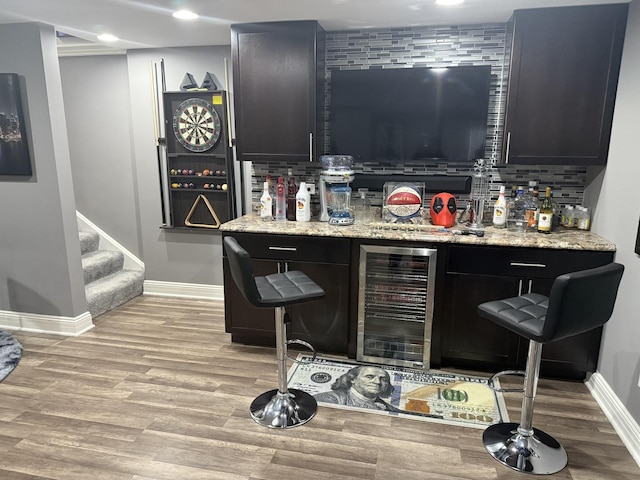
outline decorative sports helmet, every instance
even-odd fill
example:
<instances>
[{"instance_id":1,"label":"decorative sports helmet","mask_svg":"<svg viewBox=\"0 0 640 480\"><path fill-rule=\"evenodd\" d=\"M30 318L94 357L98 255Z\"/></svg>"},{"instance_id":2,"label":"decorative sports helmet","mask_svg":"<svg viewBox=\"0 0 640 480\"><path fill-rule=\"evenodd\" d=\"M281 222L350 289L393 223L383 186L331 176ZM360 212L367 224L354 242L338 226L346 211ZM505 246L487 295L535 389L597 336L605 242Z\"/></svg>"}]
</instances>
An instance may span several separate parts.
<instances>
[{"instance_id":1,"label":"decorative sports helmet","mask_svg":"<svg viewBox=\"0 0 640 480\"><path fill-rule=\"evenodd\" d=\"M430 211L432 224L448 228L455 224L457 212L457 204L455 196L447 192L443 192L433 195L430 206Z\"/></svg>"}]
</instances>

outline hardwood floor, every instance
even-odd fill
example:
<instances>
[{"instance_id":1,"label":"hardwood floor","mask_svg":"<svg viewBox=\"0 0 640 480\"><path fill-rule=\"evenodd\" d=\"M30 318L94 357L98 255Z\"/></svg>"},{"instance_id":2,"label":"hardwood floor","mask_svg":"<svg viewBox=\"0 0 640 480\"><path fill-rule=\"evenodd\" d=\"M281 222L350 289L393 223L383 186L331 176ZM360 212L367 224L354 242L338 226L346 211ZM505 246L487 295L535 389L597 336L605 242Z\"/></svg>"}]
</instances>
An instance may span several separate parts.
<instances>
[{"instance_id":1,"label":"hardwood floor","mask_svg":"<svg viewBox=\"0 0 640 480\"><path fill-rule=\"evenodd\" d=\"M65 480L246 480L311 479L329 480L520 479L526 477L500 465L483 450L480 430L320 407L317 416L304 426L279 432L259 426L249 416L248 407L255 396L278 385L274 349L232 344L224 330L223 304L218 302L142 296L96 319L96 327L78 338L15 332L25 349L20 365L0 386L0 480L52 479ZM583 383L540 380L533 424L556 437L568 451L569 465L553 478L579 480L640 479L639 469ZM505 395L511 419L519 419L520 395Z\"/></svg>"}]
</instances>

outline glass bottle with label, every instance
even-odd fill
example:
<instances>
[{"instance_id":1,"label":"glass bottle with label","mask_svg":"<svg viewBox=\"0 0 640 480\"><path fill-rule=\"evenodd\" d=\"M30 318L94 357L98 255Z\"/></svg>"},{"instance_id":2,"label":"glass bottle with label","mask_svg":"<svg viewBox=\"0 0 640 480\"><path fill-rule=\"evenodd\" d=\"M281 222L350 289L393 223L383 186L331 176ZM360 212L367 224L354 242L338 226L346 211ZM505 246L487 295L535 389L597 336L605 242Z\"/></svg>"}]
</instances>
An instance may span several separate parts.
<instances>
[{"instance_id":1,"label":"glass bottle with label","mask_svg":"<svg viewBox=\"0 0 640 480\"><path fill-rule=\"evenodd\" d=\"M551 233L554 213L553 210L553 206L551 198L551 187L547 187L545 193L545 197L543 201L540 206L538 220L538 224L537 228L539 233Z\"/></svg>"},{"instance_id":2,"label":"glass bottle with label","mask_svg":"<svg viewBox=\"0 0 640 480\"><path fill-rule=\"evenodd\" d=\"M493 226L497 228L505 228L507 223L507 203L505 197L505 188L503 184L500 188L498 199L496 201L494 206L493 217Z\"/></svg>"},{"instance_id":3,"label":"glass bottle with label","mask_svg":"<svg viewBox=\"0 0 640 480\"><path fill-rule=\"evenodd\" d=\"M304 181L300 183L299 190L296 195L296 221L308 222L311 218L310 207L310 195L305 182Z\"/></svg>"},{"instance_id":4,"label":"glass bottle with label","mask_svg":"<svg viewBox=\"0 0 640 480\"><path fill-rule=\"evenodd\" d=\"M296 220L296 196L298 191L295 180L293 176L292 169L289 169L288 172L287 197L287 220Z\"/></svg>"},{"instance_id":5,"label":"glass bottle with label","mask_svg":"<svg viewBox=\"0 0 640 480\"><path fill-rule=\"evenodd\" d=\"M269 191L269 182L265 181L263 185L263 191L262 195L260 199L260 215L263 221L269 221L273 219L272 214L273 207L272 206L272 199L271 195Z\"/></svg>"},{"instance_id":6,"label":"glass bottle with label","mask_svg":"<svg viewBox=\"0 0 640 480\"><path fill-rule=\"evenodd\" d=\"M507 228L510 230L522 232L526 232L527 228L526 213L526 202L524 196L524 187L518 186L516 197L511 199L508 204L507 211Z\"/></svg>"},{"instance_id":7,"label":"glass bottle with label","mask_svg":"<svg viewBox=\"0 0 640 480\"><path fill-rule=\"evenodd\" d=\"M538 189L537 181L529 181L529 185L528 190L525 194L526 204L527 202L526 211L526 215L528 228L536 231L539 212L539 208Z\"/></svg>"},{"instance_id":8,"label":"glass bottle with label","mask_svg":"<svg viewBox=\"0 0 640 480\"><path fill-rule=\"evenodd\" d=\"M279 177L278 182L276 186L276 213L275 217L276 221L284 221L287 219L286 214L286 190L283 177Z\"/></svg>"}]
</instances>

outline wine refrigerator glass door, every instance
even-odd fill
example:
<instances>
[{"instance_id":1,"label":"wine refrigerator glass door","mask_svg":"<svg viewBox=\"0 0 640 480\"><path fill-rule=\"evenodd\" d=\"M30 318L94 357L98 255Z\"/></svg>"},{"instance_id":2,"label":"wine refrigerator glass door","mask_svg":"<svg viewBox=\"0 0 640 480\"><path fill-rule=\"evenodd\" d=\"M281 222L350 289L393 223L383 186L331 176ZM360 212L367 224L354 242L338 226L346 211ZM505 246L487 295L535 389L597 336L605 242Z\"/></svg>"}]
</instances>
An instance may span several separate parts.
<instances>
[{"instance_id":1,"label":"wine refrigerator glass door","mask_svg":"<svg viewBox=\"0 0 640 480\"><path fill-rule=\"evenodd\" d=\"M357 360L367 362L418 368L429 368L437 253L437 249L362 245L360 249L358 304Z\"/></svg>"}]
</instances>

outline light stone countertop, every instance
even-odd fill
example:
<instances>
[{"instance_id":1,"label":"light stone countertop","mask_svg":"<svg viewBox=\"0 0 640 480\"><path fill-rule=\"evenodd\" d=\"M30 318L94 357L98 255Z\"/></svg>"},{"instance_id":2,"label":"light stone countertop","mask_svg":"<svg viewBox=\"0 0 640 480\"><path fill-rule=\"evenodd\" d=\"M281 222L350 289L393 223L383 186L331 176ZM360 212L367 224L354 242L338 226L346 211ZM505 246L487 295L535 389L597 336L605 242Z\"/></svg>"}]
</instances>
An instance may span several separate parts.
<instances>
[{"instance_id":1,"label":"light stone countertop","mask_svg":"<svg viewBox=\"0 0 640 480\"><path fill-rule=\"evenodd\" d=\"M571 250L604 251L616 251L615 244L589 231L560 228L547 235L534 232L518 233L488 226L484 228L484 236L454 234L452 230L468 230L465 226L454 225L450 230L428 224L412 225L375 222L365 224L356 222L349 226L334 226L314 219L310 222L280 221L262 221L257 214L248 214L241 217L222 224L218 230L225 232L262 233L267 234L363 239L378 239L394 241L407 241L517 247L544 248Z\"/></svg>"}]
</instances>

